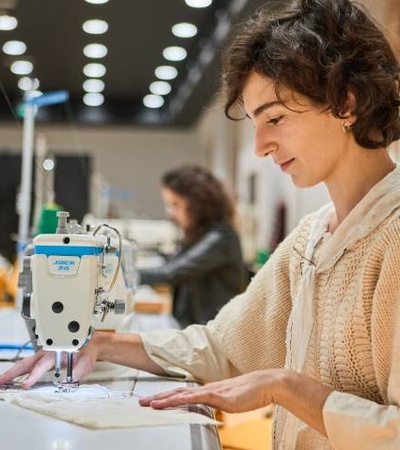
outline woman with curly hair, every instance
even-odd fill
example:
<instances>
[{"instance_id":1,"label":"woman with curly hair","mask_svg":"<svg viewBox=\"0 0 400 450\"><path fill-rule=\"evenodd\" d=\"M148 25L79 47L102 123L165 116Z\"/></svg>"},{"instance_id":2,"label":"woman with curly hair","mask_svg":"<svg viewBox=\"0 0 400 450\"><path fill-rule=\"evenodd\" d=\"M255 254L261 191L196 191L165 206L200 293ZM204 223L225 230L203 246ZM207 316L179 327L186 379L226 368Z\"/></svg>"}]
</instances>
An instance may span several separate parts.
<instances>
[{"instance_id":1,"label":"woman with curly hair","mask_svg":"<svg viewBox=\"0 0 400 450\"><path fill-rule=\"evenodd\" d=\"M161 192L168 216L180 229L182 236L179 252L167 261L162 267L139 270L139 282L151 285L165 283L173 285L173 314L183 327L193 323L205 323L214 317L221 307L231 298L245 290L245 268L242 258L240 242L234 227L235 213L234 205L222 183L208 169L195 165L187 165L172 170L163 175L161 182Z\"/></svg>"}]
</instances>

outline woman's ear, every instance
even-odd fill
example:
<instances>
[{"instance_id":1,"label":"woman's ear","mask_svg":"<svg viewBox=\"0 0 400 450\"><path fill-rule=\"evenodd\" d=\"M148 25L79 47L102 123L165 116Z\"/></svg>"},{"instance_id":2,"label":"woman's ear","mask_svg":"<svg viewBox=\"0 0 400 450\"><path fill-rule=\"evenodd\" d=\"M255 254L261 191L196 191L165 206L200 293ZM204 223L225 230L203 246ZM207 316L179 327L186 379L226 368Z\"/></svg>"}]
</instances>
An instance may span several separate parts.
<instances>
[{"instance_id":1,"label":"woman's ear","mask_svg":"<svg viewBox=\"0 0 400 450\"><path fill-rule=\"evenodd\" d=\"M350 126L351 126L355 123L357 118L356 117L353 113L355 111L356 107L356 97L354 92L350 87L347 91L347 99L344 107L342 111L341 110L341 115L343 119L346 119L346 123Z\"/></svg>"}]
</instances>

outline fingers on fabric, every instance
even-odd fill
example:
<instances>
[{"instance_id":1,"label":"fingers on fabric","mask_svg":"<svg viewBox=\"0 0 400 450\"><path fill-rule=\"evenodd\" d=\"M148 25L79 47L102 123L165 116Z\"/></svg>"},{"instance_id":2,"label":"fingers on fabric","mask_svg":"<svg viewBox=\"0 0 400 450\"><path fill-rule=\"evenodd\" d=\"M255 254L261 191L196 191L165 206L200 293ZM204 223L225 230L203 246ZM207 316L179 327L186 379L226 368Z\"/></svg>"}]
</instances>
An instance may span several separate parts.
<instances>
[{"instance_id":1,"label":"fingers on fabric","mask_svg":"<svg viewBox=\"0 0 400 450\"><path fill-rule=\"evenodd\" d=\"M179 388L175 390L162 393L149 397L141 399L139 403L143 406L151 406L152 408L159 409L178 406L187 404L200 403L206 404L210 406L218 407L219 402L219 398L207 389L202 387L196 388Z\"/></svg>"},{"instance_id":2,"label":"fingers on fabric","mask_svg":"<svg viewBox=\"0 0 400 450\"><path fill-rule=\"evenodd\" d=\"M0 385L11 382L11 381L20 376L30 373L33 368L37 362L41 358L39 353L35 355L21 360L15 363L13 366L0 376Z\"/></svg>"},{"instance_id":3,"label":"fingers on fabric","mask_svg":"<svg viewBox=\"0 0 400 450\"><path fill-rule=\"evenodd\" d=\"M54 366L54 354L51 352L48 353L44 352L42 353L38 353L40 356L36 362L33 366L27 379L23 381L22 386L25 389L29 388L33 385L48 371Z\"/></svg>"}]
</instances>

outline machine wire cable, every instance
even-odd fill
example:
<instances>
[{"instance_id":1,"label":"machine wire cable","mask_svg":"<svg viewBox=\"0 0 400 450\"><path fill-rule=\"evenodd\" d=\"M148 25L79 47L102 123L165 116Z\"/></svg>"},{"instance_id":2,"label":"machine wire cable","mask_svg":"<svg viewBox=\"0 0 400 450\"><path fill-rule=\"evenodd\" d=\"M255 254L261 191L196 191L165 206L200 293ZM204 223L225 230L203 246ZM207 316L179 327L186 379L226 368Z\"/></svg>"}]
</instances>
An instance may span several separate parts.
<instances>
[{"instance_id":1,"label":"machine wire cable","mask_svg":"<svg viewBox=\"0 0 400 450\"><path fill-rule=\"evenodd\" d=\"M118 237L118 259L117 264L112 281L108 289L110 291L112 290L116 282L119 271L121 266L122 254L122 240L121 235L117 229L107 224L104 223L100 225L93 231L93 236L95 236L103 227L106 228L110 229L116 233Z\"/></svg>"}]
</instances>

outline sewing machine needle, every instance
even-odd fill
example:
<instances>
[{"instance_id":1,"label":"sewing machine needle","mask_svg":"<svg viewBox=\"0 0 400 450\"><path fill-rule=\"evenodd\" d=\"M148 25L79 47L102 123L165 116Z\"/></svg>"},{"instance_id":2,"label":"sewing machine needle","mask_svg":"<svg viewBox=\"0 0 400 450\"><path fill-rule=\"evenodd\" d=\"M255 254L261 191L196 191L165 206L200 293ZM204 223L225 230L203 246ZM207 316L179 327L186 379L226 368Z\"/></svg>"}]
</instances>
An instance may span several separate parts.
<instances>
[{"instance_id":1,"label":"sewing machine needle","mask_svg":"<svg viewBox=\"0 0 400 450\"><path fill-rule=\"evenodd\" d=\"M57 351L55 354L55 369L54 376L57 381L60 378L61 374L61 356L62 356L61 352Z\"/></svg>"},{"instance_id":2,"label":"sewing machine needle","mask_svg":"<svg viewBox=\"0 0 400 450\"><path fill-rule=\"evenodd\" d=\"M67 375L66 379L67 383L72 383L72 376L73 358L73 354L72 352L68 352L67 355Z\"/></svg>"},{"instance_id":3,"label":"sewing machine needle","mask_svg":"<svg viewBox=\"0 0 400 450\"><path fill-rule=\"evenodd\" d=\"M73 392L77 390L79 386L79 382L73 380L72 372L73 366L73 353L71 352L67 352L67 373L66 380L61 382L58 389L58 392L68 393L69 392Z\"/></svg>"}]
</instances>

